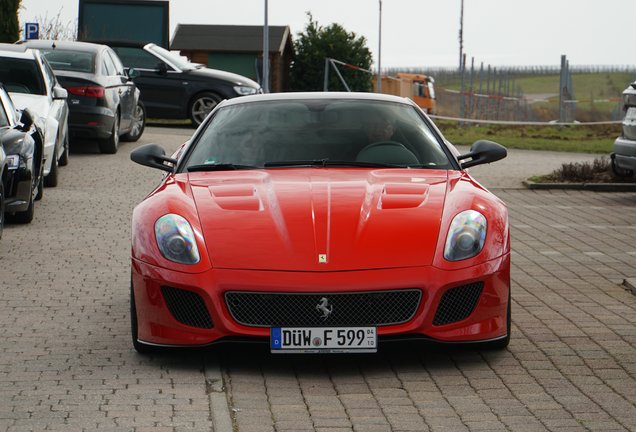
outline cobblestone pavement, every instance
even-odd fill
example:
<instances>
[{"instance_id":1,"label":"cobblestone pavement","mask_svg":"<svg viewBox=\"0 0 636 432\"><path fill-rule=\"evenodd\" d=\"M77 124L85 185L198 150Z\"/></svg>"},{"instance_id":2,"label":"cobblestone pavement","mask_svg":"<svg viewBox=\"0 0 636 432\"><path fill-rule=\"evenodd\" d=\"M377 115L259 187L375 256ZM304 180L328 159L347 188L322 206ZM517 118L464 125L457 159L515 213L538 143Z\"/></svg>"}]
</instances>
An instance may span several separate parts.
<instances>
[{"instance_id":1,"label":"cobblestone pavement","mask_svg":"<svg viewBox=\"0 0 636 432\"><path fill-rule=\"evenodd\" d=\"M133 206L158 182L161 173L130 163L128 154L137 144L123 144L117 155L98 155L92 147L73 153L69 166L62 169L59 187L45 190L44 199L37 203L35 220L28 226L8 225L0 244L0 322L3 331L0 346L0 431L212 431L222 432L297 431L586 431L636 430L636 298L620 285L622 279L636 277L636 194L498 189L494 190L510 207L513 248L512 290L513 337L508 349L497 353L419 344L385 346L377 355L337 356L272 356L260 347L228 347L206 351L182 351L142 357L131 348L128 315L130 217ZM150 127L138 144L155 141L171 149L187 138L191 130ZM482 183L495 188L497 179L480 170Z\"/></svg>"}]
</instances>

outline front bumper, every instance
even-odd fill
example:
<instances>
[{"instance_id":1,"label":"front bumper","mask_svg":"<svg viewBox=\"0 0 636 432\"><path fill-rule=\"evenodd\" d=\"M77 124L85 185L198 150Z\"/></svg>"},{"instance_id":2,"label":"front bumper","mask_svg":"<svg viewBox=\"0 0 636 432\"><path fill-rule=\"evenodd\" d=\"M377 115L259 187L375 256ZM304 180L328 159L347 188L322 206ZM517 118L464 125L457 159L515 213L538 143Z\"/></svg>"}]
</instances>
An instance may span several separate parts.
<instances>
[{"instance_id":1,"label":"front bumper","mask_svg":"<svg viewBox=\"0 0 636 432\"><path fill-rule=\"evenodd\" d=\"M319 293L324 294L383 291L410 288L420 289L423 293L414 317L404 323L377 327L379 340L412 337L450 343L489 341L505 336L507 332L507 310L510 286L510 255L507 255L473 267L450 271L427 267L319 273L233 270L214 269L200 274L181 273L149 265L136 260L132 260L132 279L138 322L138 338L140 342L162 346L202 346L225 340L262 340L269 337L270 328L241 325L233 319L225 302L225 293L241 291L271 293ZM433 321L442 297L450 289L475 282L483 282L483 289L474 309L467 318L444 325L434 325ZM162 285L195 293L202 299L212 321L211 328L192 327L176 320L162 294Z\"/></svg>"},{"instance_id":2,"label":"front bumper","mask_svg":"<svg viewBox=\"0 0 636 432\"><path fill-rule=\"evenodd\" d=\"M8 174L5 191L6 195L5 206L5 213L9 213L22 212L27 210L30 201L32 197L33 191L32 187L33 181L32 172L24 166L24 162L21 162L21 167L17 169L8 171Z\"/></svg>"},{"instance_id":3,"label":"front bumper","mask_svg":"<svg viewBox=\"0 0 636 432\"><path fill-rule=\"evenodd\" d=\"M618 137L614 143L614 157L615 163L618 168L636 171L636 140L630 140L623 137Z\"/></svg>"}]
</instances>

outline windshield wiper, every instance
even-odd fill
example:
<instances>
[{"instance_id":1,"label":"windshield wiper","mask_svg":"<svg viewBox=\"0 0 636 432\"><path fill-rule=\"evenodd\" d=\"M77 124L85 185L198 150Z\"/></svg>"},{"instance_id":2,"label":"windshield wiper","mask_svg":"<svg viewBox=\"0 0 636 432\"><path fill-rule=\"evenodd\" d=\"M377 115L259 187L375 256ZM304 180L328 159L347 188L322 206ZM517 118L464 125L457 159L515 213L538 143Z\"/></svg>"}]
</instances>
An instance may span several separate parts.
<instances>
[{"instance_id":1,"label":"windshield wiper","mask_svg":"<svg viewBox=\"0 0 636 432\"><path fill-rule=\"evenodd\" d=\"M245 165L226 163L213 163L211 164L205 164L195 165L187 167L188 172L213 171L235 170L254 169L258 169L262 167L249 165Z\"/></svg>"},{"instance_id":2,"label":"windshield wiper","mask_svg":"<svg viewBox=\"0 0 636 432\"><path fill-rule=\"evenodd\" d=\"M381 163L358 161L347 161L323 159L316 159L314 160L299 160L277 161L268 162L264 164L264 168L285 167L328 167L332 166L353 167L372 167L395 168L405 167L404 165L400 165Z\"/></svg>"}]
</instances>

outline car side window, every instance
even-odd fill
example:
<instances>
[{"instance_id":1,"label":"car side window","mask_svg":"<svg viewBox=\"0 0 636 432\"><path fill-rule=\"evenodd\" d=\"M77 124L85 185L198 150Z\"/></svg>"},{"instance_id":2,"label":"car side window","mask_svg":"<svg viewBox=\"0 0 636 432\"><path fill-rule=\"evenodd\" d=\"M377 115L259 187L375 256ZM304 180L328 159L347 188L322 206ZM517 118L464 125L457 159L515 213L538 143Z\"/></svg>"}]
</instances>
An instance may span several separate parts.
<instances>
[{"instance_id":1,"label":"car side window","mask_svg":"<svg viewBox=\"0 0 636 432\"><path fill-rule=\"evenodd\" d=\"M112 76L117 74L115 66L111 57L109 56L107 52L103 52L102 59L102 73L105 75Z\"/></svg>"},{"instance_id":2,"label":"car side window","mask_svg":"<svg viewBox=\"0 0 636 432\"><path fill-rule=\"evenodd\" d=\"M125 75L124 71L124 67L123 65L117 56L113 51L109 50L106 51L106 52L108 56L111 60L115 68L115 71L117 75L123 76Z\"/></svg>"},{"instance_id":3,"label":"car side window","mask_svg":"<svg viewBox=\"0 0 636 432\"><path fill-rule=\"evenodd\" d=\"M117 54L125 66L137 69L149 69L153 70L157 69L157 65L162 61L141 48L125 47L115 47L114 49Z\"/></svg>"},{"instance_id":4,"label":"car side window","mask_svg":"<svg viewBox=\"0 0 636 432\"><path fill-rule=\"evenodd\" d=\"M56 79L54 74L50 66L44 57L42 59L45 79L51 91L56 84Z\"/></svg>"}]
</instances>

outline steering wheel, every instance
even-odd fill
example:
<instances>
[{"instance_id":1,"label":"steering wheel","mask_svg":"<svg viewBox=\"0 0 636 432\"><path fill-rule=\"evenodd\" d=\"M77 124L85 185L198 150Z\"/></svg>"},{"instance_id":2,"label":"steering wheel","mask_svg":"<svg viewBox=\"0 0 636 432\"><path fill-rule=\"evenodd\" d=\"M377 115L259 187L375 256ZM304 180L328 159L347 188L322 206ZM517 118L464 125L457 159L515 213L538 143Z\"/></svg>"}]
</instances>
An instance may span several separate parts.
<instances>
[{"instance_id":1,"label":"steering wheel","mask_svg":"<svg viewBox=\"0 0 636 432\"><path fill-rule=\"evenodd\" d=\"M370 144L361 149L356 157L356 161L365 162L404 165L420 164L416 155L402 144L396 141L382 141Z\"/></svg>"}]
</instances>

